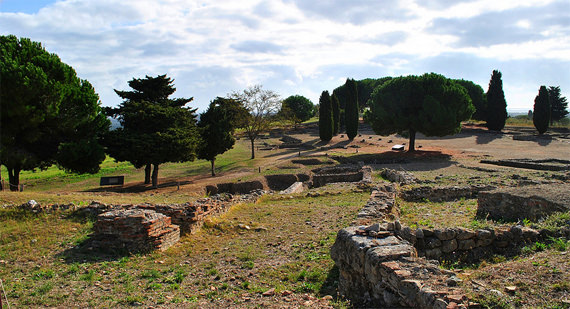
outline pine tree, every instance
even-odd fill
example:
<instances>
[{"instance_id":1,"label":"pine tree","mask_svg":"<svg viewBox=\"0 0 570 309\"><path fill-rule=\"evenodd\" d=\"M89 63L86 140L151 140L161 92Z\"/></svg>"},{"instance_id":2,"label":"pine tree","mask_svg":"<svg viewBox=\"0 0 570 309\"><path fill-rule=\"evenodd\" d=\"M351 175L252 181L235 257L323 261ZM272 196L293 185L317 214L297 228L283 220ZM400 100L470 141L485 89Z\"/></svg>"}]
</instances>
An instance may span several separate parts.
<instances>
[{"instance_id":1,"label":"pine tree","mask_svg":"<svg viewBox=\"0 0 570 309\"><path fill-rule=\"evenodd\" d=\"M551 109L551 126L553 123L553 121L559 121L567 116L569 113L567 109L568 107L568 103L566 97L561 97L561 91L559 86L550 86L548 90Z\"/></svg>"},{"instance_id":2,"label":"pine tree","mask_svg":"<svg viewBox=\"0 0 570 309\"><path fill-rule=\"evenodd\" d=\"M333 135L337 135L339 133L340 127L340 104L337 96L333 93L331 97L332 107L333 127Z\"/></svg>"},{"instance_id":3,"label":"pine tree","mask_svg":"<svg viewBox=\"0 0 570 309\"><path fill-rule=\"evenodd\" d=\"M549 92L545 86L541 86L539 90L539 94L536 96L534 106L533 119L533 123L539 134L545 133L548 129L550 118L550 111Z\"/></svg>"},{"instance_id":4,"label":"pine tree","mask_svg":"<svg viewBox=\"0 0 570 309\"><path fill-rule=\"evenodd\" d=\"M347 79L346 83L348 92L345 113L346 132L349 139L353 140L356 136L358 132L359 117L358 98L357 85L355 79Z\"/></svg>"},{"instance_id":5,"label":"pine tree","mask_svg":"<svg viewBox=\"0 0 570 309\"><path fill-rule=\"evenodd\" d=\"M499 70L494 70L490 81L489 86L487 93L487 121L486 125L489 130L501 131L504 127L506 122L507 116L507 104L504 95L501 77L503 76Z\"/></svg>"},{"instance_id":6,"label":"pine tree","mask_svg":"<svg viewBox=\"0 0 570 309\"><path fill-rule=\"evenodd\" d=\"M323 91L320 97L319 102L319 135L321 140L327 142L331 140L333 135L333 130L332 107L331 98L328 91Z\"/></svg>"}]
</instances>

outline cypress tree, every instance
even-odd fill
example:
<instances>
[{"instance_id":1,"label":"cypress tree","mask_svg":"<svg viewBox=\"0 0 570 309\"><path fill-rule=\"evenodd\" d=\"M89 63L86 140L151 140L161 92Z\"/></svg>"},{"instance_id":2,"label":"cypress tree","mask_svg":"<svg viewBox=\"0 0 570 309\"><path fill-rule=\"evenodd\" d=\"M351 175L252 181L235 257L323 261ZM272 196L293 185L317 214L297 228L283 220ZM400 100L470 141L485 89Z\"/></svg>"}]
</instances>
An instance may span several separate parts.
<instances>
[{"instance_id":1,"label":"cypress tree","mask_svg":"<svg viewBox=\"0 0 570 309\"><path fill-rule=\"evenodd\" d=\"M493 130L500 131L504 128L506 122L507 116L507 109L506 111L507 104L504 95L501 78L502 76L501 72L497 70L494 70L490 81L489 86L487 93L487 121L486 125L489 130Z\"/></svg>"},{"instance_id":2,"label":"cypress tree","mask_svg":"<svg viewBox=\"0 0 570 309\"><path fill-rule=\"evenodd\" d=\"M333 93L331 97L332 107L333 127L333 135L337 135L339 133L340 127L340 105L338 97Z\"/></svg>"},{"instance_id":3,"label":"cypress tree","mask_svg":"<svg viewBox=\"0 0 570 309\"><path fill-rule=\"evenodd\" d=\"M539 93L536 97L534 102L533 123L539 134L545 133L548 129L550 119L551 109L550 111L549 92L545 86L540 86Z\"/></svg>"},{"instance_id":4,"label":"cypress tree","mask_svg":"<svg viewBox=\"0 0 570 309\"><path fill-rule=\"evenodd\" d=\"M331 140L333 135L333 130L332 107L331 98L328 91L323 91L320 97L319 102L319 135L321 140L327 142Z\"/></svg>"},{"instance_id":5,"label":"cypress tree","mask_svg":"<svg viewBox=\"0 0 570 309\"><path fill-rule=\"evenodd\" d=\"M359 117L358 98L357 85L355 79L347 79L346 83L347 87L347 99L346 103L345 114L346 132L349 139L352 140L357 136L358 130Z\"/></svg>"},{"instance_id":6,"label":"cypress tree","mask_svg":"<svg viewBox=\"0 0 570 309\"><path fill-rule=\"evenodd\" d=\"M568 103L566 97L561 97L561 91L559 86L550 86L548 90L549 94L549 98L551 109L551 120L550 124L552 125L554 121L559 121L566 117L569 113L567 109L568 107Z\"/></svg>"}]
</instances>

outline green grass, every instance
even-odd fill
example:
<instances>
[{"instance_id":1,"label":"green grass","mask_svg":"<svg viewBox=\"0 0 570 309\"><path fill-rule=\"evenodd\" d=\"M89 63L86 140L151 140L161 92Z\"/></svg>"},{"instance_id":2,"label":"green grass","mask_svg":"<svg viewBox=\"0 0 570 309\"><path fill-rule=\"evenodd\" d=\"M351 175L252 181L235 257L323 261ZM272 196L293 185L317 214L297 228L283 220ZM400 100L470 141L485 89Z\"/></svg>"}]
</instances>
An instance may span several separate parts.
<instances>
[{"instance_id":1,"label":"green grass","mask_svg":"<svg viewBox=\"0 0 570 309\"><path fill-rule=\"evenodd\" d=\"M0 278L5 278L4 283L12 307L41 306L65 307L69 306L96 307L112 307L139 304L150 305L159 303L187 307L201 301L224 306L246 306L240 295L246 293L255 297L273 287L277 293L288 290L298 293L312 293L318 295L336 295L336 274L328 252L339 229L348 226L369 196L369 192L354 192L347 190L343 194L312 197L298 195L285 199L279 196L266 196L256 203L235 205L224 215L213 218L198 233L183 237L179 243L165 252L156 252L144 255L107 256L81 245L92 231L93 219L77 217L68 212L32 214L15 209L0 209L0 259L8 262L0 268ZM248 224L252 230L234 228L239 224ZM255 227L264 227L268 230L255 231Z\"/></svg>"}]
</instances>

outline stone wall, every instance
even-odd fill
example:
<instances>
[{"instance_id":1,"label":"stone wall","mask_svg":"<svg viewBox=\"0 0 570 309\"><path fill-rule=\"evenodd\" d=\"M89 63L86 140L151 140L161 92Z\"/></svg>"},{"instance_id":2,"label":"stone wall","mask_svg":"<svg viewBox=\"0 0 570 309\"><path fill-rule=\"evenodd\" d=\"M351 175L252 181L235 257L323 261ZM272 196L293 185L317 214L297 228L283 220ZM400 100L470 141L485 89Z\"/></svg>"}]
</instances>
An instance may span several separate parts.
<instances>
[{"instance_id":1,"label":"stone wall","mask_svg":"<svg viewBox=\"0 0 570 309\"><path fill-rule=\"evenodd\" d=\"M297 175L293 174L281 174L277 175L266 175L265 177L267 184L268 188L275 191L279 191L287 189L290 186L294 183L298 181L299 181Z\"/></svg>"},{"instance_id":2,"label":"stone wall","mask_svg":"<svg viewBox=\"0 0 570 309\"><path fill-rule=\"evenodd\" d=\"M408 189L401 191L399 195L403 200L408 201L417 202L427 200L434 202L451 201L463 198L471 199L472 198L476 198L481 191L488 191L496 188L492 186L472 185L474 186L454 186L436 187L424 186Z\"/></svg>"},{"instance_id":3,"label":"stone wall","mask_svg":"<svg viewBox=\"0 0 570 309\"><path fill-rule=\"evenodd\" d=\"M410 243L395 236L394 230L387 232L387 226L376 224L371 226L353 227L346 228L339 231L335 243L331 249L331 256L339 268L340 273L339 282L339 293L351 300L353 305L357 307L420 308L466 308L468 301L462 290L456 287L458 281L453 273L439 268L437 264L418 257L415 249Z\"/></svg>"},{"instance_id":4,"label":"stone wall","mask_svg":"<svg viewBox=\"0 0 570 309\"><path fill-rule=\"evenodd\" d=\"M325 185L329 183L344 182L348 182L371 181L371 168L368 166L361 167L356 165L342 165L334 167L328 167L320 168L313 170L312 185L314 187L320 187Z\"/></svg>"},{"instance_id":5,"label":"stone wall","mask_svg":"<svg viewBox=\"0 0 570 309\"><path fill-rule=\"evenodd\" d=\"M414 175L408 172L404 171L399 171L391 169L383 169L381 173L381 176L387 179L392 182L403 184L411 184L416 182L416 179Z\"/></svg>"},{"instance_id":6,"label":"stone wall","mask_svg":"<svg viewBox=\"0 0 570 309\"><path fill-rule=\"evenodd\" d=\"M391 219L387 217L394 211L396 190L395 186L391 184L384 184L386 185L381 185L372 190L371 196L365 205L362 209L358 214L357 217L360 221L358 221L362 224L367 222L366 218L367 219Z\"/></svg>"},{"instance_id":7,"label":"stone wall","mask_svg":"<svg viewBox=\"0 0 570 309\"><path fill-rule=\"evenodd\" d=\"M484 229L472 230L459 227L453 228L431 229L420 229L413 230L408 227L403 228L397 232L397 235L413 244L417 251L419 256L424 256L428 259L447 260L451 261L460 260L464 262L474 262L486 257L496 254L510 255L519 253L520 248L527 244L533 243L542 238L540 232L527 227L518 225L510 227L505 227L490 229Z\"/></svg>"},{"instance_id":8,"label":"stone wall","mask_svg":"<svg viewBox=\"0 0 570 309\"><path fill-rule=\"evenodd\" d=\"M103 213L99 215L93 227L94 233L92 240L93 247L105 249L122 249L131 252L145 252L157 250L164 251L179 240L180 236L180 230L178 226L171 223L171 218L151 210L141 209L131 209L127 210L116 210Z\"/></svg>"},{"instance_id":9,"label":"stone wall","mask_svg":"<svg viewBox=\"0 0 570 309\"><path fill-rule=\"evenodd\" d=\"M555 212L566 211L570 211L570 184L566 184L529 186L504 189L499 189L488 192L481 192L478 197L478 206L477 215L484 218L487 217L491 219L497 220L516 221L526 219L533 221L537 220Z\"/></svg>"},{"instance_id":10,"label":"stone wall","mask_svg":"<svg viewBox=\"0 0 570 309\"><path fill-rule=\"evenodd\" d=\"M215 185L210 185L206 186L206 192L208 195L212 195L224 193L237 194L246 194L256 190L262 190L264 189L263 185L261 181L256 180L254 181L245 182L227 183L222 183Z\"/></svg>"}]
</instances>

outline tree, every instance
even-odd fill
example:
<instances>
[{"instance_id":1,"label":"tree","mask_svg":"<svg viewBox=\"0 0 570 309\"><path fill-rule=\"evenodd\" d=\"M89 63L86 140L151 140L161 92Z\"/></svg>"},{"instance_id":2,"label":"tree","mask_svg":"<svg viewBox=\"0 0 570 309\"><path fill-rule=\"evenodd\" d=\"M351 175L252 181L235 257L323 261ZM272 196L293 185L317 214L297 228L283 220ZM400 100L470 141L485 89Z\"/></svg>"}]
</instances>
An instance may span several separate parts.
<instances>
[{"instance_id":1,"label":"tree","mask_svg":"<svg viewBox=\"0 0 570 309\"><path fill-rule=\"evenodd\" d=\"M482 87L476 84L471 81L461 79L459 80L453 80L457 83L464 87L467 91L467 92L471 99L472 103L475 108L475 112L472 116L472 119L479 120L483 121L487 119L487 112L486 114L487 106L487 99L484 91Z\"/></svg>"},{"instance_id":2,"label":"tree","mask_svg":"<svg viewBox=\"0 0 570 309\"><path fill-rule=\"evenodd\" d=\"M473 114L474 108L465 88L448 79L441 75L432 73L419 76L409 76L395 78L375 90L371 99L371 109L365 113L365 120L370 123L373 129L377 134L386 135L397 133L407 133L409 137L409 146L408 151L415 151L415 132L420 132L428 136L443 136L458 133L461 128L461 121L466 120Z\"/></svg>"},{"instance_id":3,"label":"tree","mask_svg":"<svg viewBox=\"0 0 570 309\"><path fill-rule=\"evenodd\" d=\"M333 128L332 109L332 105L331 98L329 92L325 90L322 93L319 100L319 135L321 140L327 142L331 140L333 136Z\"/></svg>"},{"instance_id":4,"label":"tree","mask_svg":"<svg viewBox=\"0 0 570 309\"><path fill-rule=\"evenodd\" d=\"M280 108L281 103L279 96L276 92L269 90L264 90L261 85L255 85L245 89L242 93L236 92L233 93L229 96L241 103L248 112L241 120L240 127L245 130L245 134L251 143L251 159L255 159L255 151L254 142L262 132L268 130L271 124L271 116L275 115Z\"/></svg>"},{"instance_id":5,"label":"tree","mask_svg":"<svg viewBox=\"0 0 570 309\"><path fill-rule=\"evenodd\" d=\"M356 136L358 131L359 119L358 95L357 88L357 82L353 79L347 79L346 83L347 87L347 99L345 109L345 120L347 137L352 141Z\"/></svg>"},{"instance_id":6,"label":"tree","mask_svg":"<svg viewBox=\"0 0 570 309\"><path fill-rule=\"evenodd\" d=\"M332 108L333 128L333 135L337 135L339 133L340 127L340 104L338 99L336 95L333 94L331 97Z\"/></svg>"},{"instance_id":7,"label":"tree","mask_svg":"<svg viewBox=\"0 0 570 309\"><path fill-rule=\"evenodd\" d=\"M62 62L58 56L45 50L40 43L10 35L0 37L0 74L2 81L0 89L0 117L1 121L0 140L0 163L6 166L9 176L10 189L17 192L19 185L19 175L22 170L44 169L54 164L69 172L94 173L98 171L100 164L105 158L103 147L99 143L100 138L108 129L109 123L102 111L98 95L88 81L79 79L72 67Z\"/></svg>"},{"instance_id":8,"label":"tree","mask_svg":"<svg viewBox=\"0 0 570 309\"><path fill-rule=\"evenodd\" d=\"M566 117L569 113L567 109L568 107L568 103L566 97L561 97L561 91L559 86L550 86L548 90L551 109L551 126L553 123L553 121L559 121Z\"/></svg>"},{"instance_id":9,"label":"tree","mask_svg":"<svg viewBox=\"0 0 570 309\"><path fill-rule=\"evenodd\" d=\"M533 119L533 123L539 134L545 133L548 129L549 122L551 117L550 116L550 111L551 111L549 99L549 94L548 89L544 86L540 86L539 93L536 97L534 103Z\"/></svg>"},{"instance_id":10,"label":"tree","mask_svg":"<svg viewBox=\"0 0 570 309\"><path fill-rule=\"evenodd\" d=\"M116 117L123 127L108 133L105 139L108 153L118 161L128 161L137 168L145 167L145 183L149 183L151 177L153 187L157 187L158 179L159 165L168 162L184 162L194 160L199 137L196 127L196 110L186 106L193 98L184 98L170 99L169 96L175 92L176 88L172 85L173 80L165 75L154 77L147 76L143 79L134 79L128 82L133 91L114 91L125 100L117 108L107 109L108 115ZM152 176L149 178L152 165Z\"/></svg>"},{"instance_id":11,"label":"tree","mask_svg":"<svg viewBox=\"0 0 570 309\"><path fill-rule=\"evenodd\" d=\"M239 112L240 108L243 109L238 102L232 99L218 97L210 103L208 110L200 115L200 119L198 123L198 127L200 131L201 138L201 142L198 148L198 158L207 160L211 162L211 175L215 177L215 160L217 155L222 154L233 147L235 140L233 136L239 117L244 112Z\"/></svg>"},{"instance_id":12,"label":"tree","mask_svg":"<svg viewBox=\"0 0 570 309\"><path fill-rule=\"evenodd\" d=\"M294 124L296 130L297 124L301 123L310 119L314 114L314 104L307 98L303 96L299 95L293 95L283 100L281 109L279 113L281 116L290 121Z\"/></svg>"},{"instance_id":13,"label":"tree","mask_svg":"<svg viewBox=\"0 0 570 309\"><path fill-rule=\"evenodd\" d=\"M501 72L497 70L493 70L492 76L490 81L488 90L486 95L487 97L487 112L486 125L489 130L501 131L504 128L508 114L506 109L507 105L504 95L501 77L502 77Z\"/></svg>"}]
</instances>

